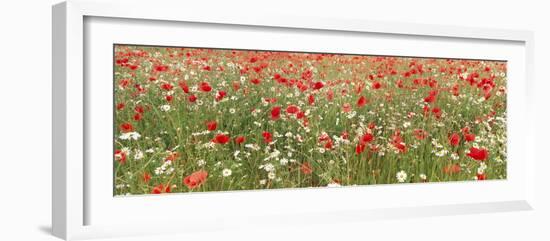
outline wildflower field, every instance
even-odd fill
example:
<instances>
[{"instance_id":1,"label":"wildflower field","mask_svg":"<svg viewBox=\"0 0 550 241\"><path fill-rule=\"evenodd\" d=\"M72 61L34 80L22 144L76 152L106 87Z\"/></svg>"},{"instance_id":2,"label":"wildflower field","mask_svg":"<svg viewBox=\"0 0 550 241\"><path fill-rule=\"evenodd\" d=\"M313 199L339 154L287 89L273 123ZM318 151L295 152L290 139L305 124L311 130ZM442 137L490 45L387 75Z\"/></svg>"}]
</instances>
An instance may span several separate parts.
<instances>
[{"instance_id":1,"label":"wildflower field","mask_svg":"<svg viewBox=\"0 0 550 241\"><path fill-rule=\"evenodd\" d=\"M123 195L310 187L329 187L380 184L464 181L477 181L506 178L506 62L499 61L422 58L284 52L167 47L114 45L114 195Z\"/></svg>"}]
</instances>

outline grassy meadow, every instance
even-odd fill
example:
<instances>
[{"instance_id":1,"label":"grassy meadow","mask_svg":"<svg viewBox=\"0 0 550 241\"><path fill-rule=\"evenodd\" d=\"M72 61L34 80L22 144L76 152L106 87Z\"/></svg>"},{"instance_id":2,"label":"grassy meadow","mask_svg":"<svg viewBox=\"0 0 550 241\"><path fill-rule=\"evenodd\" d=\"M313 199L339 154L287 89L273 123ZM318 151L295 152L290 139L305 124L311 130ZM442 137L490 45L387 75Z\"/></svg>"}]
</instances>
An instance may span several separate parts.
<instances>
[{"instance_id":1,"label":"grassy meadow","mask_svg":"<svg viewBox=\"0 0 550 241\"><path fill-rule=\"evenodd\" d=\"M114 165L115 195L157 194L168 193L310 187L332 187L360 185L462 181L477 181L506 178L506 62L494 61L327 54L119 45L115 45L114 68L115 104Z\"/></svg>"}]
</instances>

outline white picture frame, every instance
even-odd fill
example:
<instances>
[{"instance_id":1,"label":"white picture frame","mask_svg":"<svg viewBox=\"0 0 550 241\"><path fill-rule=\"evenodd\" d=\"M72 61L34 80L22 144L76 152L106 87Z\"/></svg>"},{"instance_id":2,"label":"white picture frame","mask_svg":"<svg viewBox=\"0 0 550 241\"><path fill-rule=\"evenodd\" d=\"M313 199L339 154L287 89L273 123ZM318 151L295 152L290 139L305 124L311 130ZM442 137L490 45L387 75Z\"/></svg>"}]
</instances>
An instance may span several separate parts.
<instances>
[{"instance_id":1,"label":"white picture frame","mask_svg":"<svg viewBox=\"0 0 550 241\"><path fill-rule=\"evenodd\" d=\"M70 0L53 6L53 71L53 166L52 223L54 235L66 240L130 235L217 230L261 223L284 225L298 225L303 222L320 223L339 221L356 221L376 219L523 210L531 210L534 205L534 175L535 171L534 138L530 106L533 69L533 32L517 30L506 30L339 19L304 18L284 15L255 16L230 15L218 16L192 11L181 14L186 4L180 1L116 1ZM336 38L347 33L382 36L413 41L441 41L441 46L434 42L432 56L438 55L438 48L456 57L471 57L474 50L482 50L475 57L482 58L485 53L512 59L510 83L513 87L509 96L510 122L508 128L510 132L508 146L513 147L509 157L513 162L510 178L502 182L489 182L478 185L467 183L439 183L426 186L396 185L334 189L309 189L250 192L234 192L117 198L94 191L109 184L90 185L88 177L107 175L112 169L104 169L85 160L90 150L85 140L90 134L88 122L100 114L94 111L88 100L101 93L89 89L102 90L102 86L87 83L86 68L95 68L102 59L88 59L86 47L103 50L98 43L89 45L86 41L111 44L120 41L128 41L145 44L179 44L174 40L162 40L163 24L178 28L181 24L204 24L206 30L208 26L220 26L227 30L253 28L250 32L263 31L268 34L298 31L305 34L315 32L316 36L332 36ZM394 197L407 190L425 194L428 200L393 201L382 198L369 199L369 208L360 208L361 199L350 202L347 208L327 208L323 202L299 209L288 206L261 209L256 205L243 205L241 200L255 200L259 202L285 197L291 197L303 200L323 199L336 195L344 199L355 199L369 195L384 197ZM200 212L195 208L179 207L170 213L163 213L162 218L181 223L181 227L158 225L161 216L154 214L163 210L162 206L176 206L183 202L202 208ZM159 38L141 38L131 32L132 24L134 28L140 24L158 34ZM447 189L465 193L462 198L453 200L452 193L438 201L429 195L448 193ZM132 221L132 211L148 218L140 226ZM116 37L108 26L130 29L124 35ZM387 49L390 54L415 55L424 49L405 53ZM451 51L453 46L471 46L472 51ZM211 200L224 200L234 210L228 210ZM177 213L185 213L193 222L181 218ZM508 50L500 52L495 46L499 43ZM205 213L217 219L200 217ZM144 203L150 203L150 209L144 209ZM289 45L279 44L276 48L281 49ZM90 174L86 173L94 168L99 171ZM260 48L276 44L254 46ZM228 43L235 48L238 43ZM223 217L232 217L230 222ZM353 52L353 48L343 50ZM496 190L493 194L486 190Z\"/></svg>"}]
</instances>

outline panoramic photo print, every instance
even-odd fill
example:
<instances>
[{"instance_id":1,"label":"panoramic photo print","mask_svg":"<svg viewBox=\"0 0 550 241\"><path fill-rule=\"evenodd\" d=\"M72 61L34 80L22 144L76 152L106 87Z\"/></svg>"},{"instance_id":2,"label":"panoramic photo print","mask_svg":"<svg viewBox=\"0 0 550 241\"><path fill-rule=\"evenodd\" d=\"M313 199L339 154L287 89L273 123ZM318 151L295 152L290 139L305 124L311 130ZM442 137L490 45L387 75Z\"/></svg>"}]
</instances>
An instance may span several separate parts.
<instances>
[{"instance_id":1,"label":"panoramic photo print","mask_svg":"<svg viewBox=\"0 0 550 241\"><path fill-rule=\"evenodd\" d=\"M506 127L507 61L293 52L129 45L114 44L114 81L113 160L114 196L131 195L314 187L335 188L344 186L488 180L506 179Z\"/></svg>"}]
</instances>

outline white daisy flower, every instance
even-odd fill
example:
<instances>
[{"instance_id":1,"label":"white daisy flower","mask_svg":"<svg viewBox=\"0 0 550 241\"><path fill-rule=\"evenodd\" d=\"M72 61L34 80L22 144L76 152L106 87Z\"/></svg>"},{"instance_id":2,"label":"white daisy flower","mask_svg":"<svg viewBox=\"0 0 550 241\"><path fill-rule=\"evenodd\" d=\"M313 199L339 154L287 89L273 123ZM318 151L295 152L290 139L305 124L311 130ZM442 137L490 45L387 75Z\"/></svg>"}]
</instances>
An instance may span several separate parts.
<instances>
[{"instance_id":1,"label":"white daisy flower","mask_svg":"<svg viewBox=\"0 0 550 241\"><path fill-rule=\"evenodd\" d=\"M232 172L232 170L225 168L227 169L223 169L222 174L223 177L226 177L231 176Z\"/></svg>"},{"instance_id":2,"label":"white daisy flower","mask_svg":"<svg viewBox=\"0 0 550 241\"><path fill-rule=\"evenodd\" d=\"M159 108L163 111L166 112L170 111L171 108L170 105L163 105Z\"/></svg>"},{"instance_id":3,"label":"white daisy flower","mask_svg":"<svg viewBox=\"0 0 550 241\"><path fill-rule=\"evenodd\" d=\"M398 182L402 183L406 181L407 177L407 173L403 170L399 171L396 175L396 179L397 177Z\"/></svg>"},{"instance_id":4,"label":"white daisy flower","mask_svg":"<svg viewBox=\"0 0 550 241\"><path fill-rule=\"evenodd\" d=\"M419 176L420 179L424 181L425 180L427 180L427 178L426 174L421 173Z\"/></svg>"}]
</instances>

